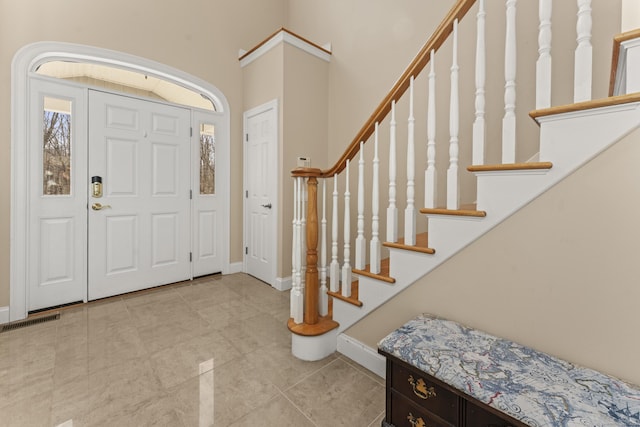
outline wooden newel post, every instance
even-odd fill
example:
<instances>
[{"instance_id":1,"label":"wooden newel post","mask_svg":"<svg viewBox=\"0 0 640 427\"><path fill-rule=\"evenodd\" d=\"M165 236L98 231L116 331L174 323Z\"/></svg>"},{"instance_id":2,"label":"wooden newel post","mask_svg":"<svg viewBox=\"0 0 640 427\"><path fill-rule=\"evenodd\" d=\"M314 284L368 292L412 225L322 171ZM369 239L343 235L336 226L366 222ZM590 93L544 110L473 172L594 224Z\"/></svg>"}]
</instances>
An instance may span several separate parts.
<instances>
[{"instance_id":1,"label":"wooden newel post","mask_svg":"<svg viewBox=\"0 0 640 427\"><path fill-rule=\"evenodd\" d=\"M304 308L303 323L306 325L316 325L320 322L319 313L320 309L319 304L319 282L318 259L318 250L317 252L319 230L317 193L318 177L323 177L323 171L316 168L298 168L292 171L293 178L306 178L307 186L306 233L306 262L304 298ZM305 249L299 248L300 253Z\"/></svg>"},{"instance_id":2,"label":"wooden newel post","mask_svg":"<svg viewBox=\"0 0 640 427\"><path fill-rule=\"evenodd\" d=\"M317 248L318 240L317 189L318 182L316 176L310 176L307 181L308 199L306 236L307 246L307 260L305 299L304 322L309 325L318 323L319 315L319 302L318 298L319 294L319 280L317 264L318 260Z\"/></svg>"}]
</instances>

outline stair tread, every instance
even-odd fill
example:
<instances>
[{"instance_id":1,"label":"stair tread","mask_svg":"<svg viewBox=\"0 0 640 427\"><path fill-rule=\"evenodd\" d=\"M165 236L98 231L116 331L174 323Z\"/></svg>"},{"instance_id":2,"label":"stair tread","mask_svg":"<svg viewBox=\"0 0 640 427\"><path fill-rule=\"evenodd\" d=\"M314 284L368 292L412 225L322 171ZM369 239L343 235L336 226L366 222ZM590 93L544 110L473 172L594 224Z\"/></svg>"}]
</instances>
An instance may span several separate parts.
<instances>
[{"instance_id":1,"label":"stair tread","mask_svg":"<svg viewBox=\"0 0 640 427\"><path fill-rule=\"evenodd\" d=\"M337 292L327 291L328 295L334 298L336 298L353 305L360 307L364 304L359 300L359 280L353 280L351 284L351 297L346 297L341 294L342 283L341 283ZM328 285L329 287L329 279L327 279Z\"/></svg>"},{"instance_id":2,"label":"stair tread","mask_svg":"<svg viewBox=\"0 0 640 427\"><path fill-rule=\"evenodd\" d=\"M640 92L614 96L593 100L558 106L532 111L528 114L539 124L538 119L542 117L573 112L584 111L599 108L626 104L631 103L640 102Z\"/></svg>"},{"instance_id":3,"label":"stair tread","mask_svg":"<svg viewBox=\"0 0 640 427\"><path fill-rule=\"evenodd\" d=\"M434 214L445 215L460 216L483 217L487 216L485 211L480 211L476 209L476 204L464 204L466 205L461 205L459 209L455 210L451 210L446 208L424 208L420 209L420 213L427 214Z\"/></svg>"},{"instance_id":4,"label":"stair tread","mask_svg":"<svg viewBox=\"0 0 640 427\"><path fill-rule=\"evenodd\" d=\"M395 283L395 279L390 276L390 262L389 258L381 259L380 273L376 274L370 272L370 264L367 264L363 270L353 268L352 271L353 273L371 278L377 279L389 283Z\"/></svg>"},{"instance_id":5,"label":"stair tread","mask_svg":"<svg viewBox=\"0 0 640 427\"><path fill-rule=\"evenodd\" d=\"M339 323L335 322L331 317L331 314L326 316L320 316L317 324L309 325L304 323L298 324L294 323L293 318L289 319L287 324L288 328L292 333L303 336L317 336L322 335L338 327L339 327Z\"/></svg>"},{"instance_id":6,"label":"stair tread","mask_svg":"<svg viewBox=\"0 0 640 427\"><path fill-rule=\"evenodd\" d=\"M540 170L551 169L553 165L551 162L527 162L523 163L496 164L492 165L474 165L467 167L467 170L471 172L479 172L502 171L532 170Z\"/></svg>"},{"instance_id":7,"label":"stair tread","mask_svg":"<svg viewBox=\"0 0 640 427\"><path fill-rule=\"evenodd\" d=\"M407 245L403 242L405 241L404 237L400 237L397 242L384 242L382 246L400 249L410 250L411 251L429 254L435 254L435 249L428 247L428 232L423 233L418 233L416 236L416 245Z\"/></svg>"}]
</instances>

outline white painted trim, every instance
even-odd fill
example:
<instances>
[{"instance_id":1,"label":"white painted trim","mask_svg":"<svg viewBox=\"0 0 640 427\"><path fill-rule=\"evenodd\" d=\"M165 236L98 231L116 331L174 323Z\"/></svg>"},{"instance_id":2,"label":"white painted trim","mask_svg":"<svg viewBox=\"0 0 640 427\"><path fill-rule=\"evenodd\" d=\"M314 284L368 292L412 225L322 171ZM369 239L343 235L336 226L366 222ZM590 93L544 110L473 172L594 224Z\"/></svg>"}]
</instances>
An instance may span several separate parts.
<instances>
[{"instance_id":1,"label":"white painted trim","mask_svg":"<svg viewBox=\"0 0 640 427\"><path fill-rule=\"evenodd\" d=\"M243 263L244 262L235 262L230 264L229 263L228 271L225 273L222 274L232 274L244 272Z\"/></svg>"},{"instance_id":2,"label":"white painted trim","mask_svg":"<svg viewBox=\"0 0 640 427\"><path fill-rule=\"evenodd\" d=\"M370 347L363 343L343 333L338 336L337 345L337 351L352 360L379 376L384 379L386 378L386 358Z\"/></svg>"},{"instance_id":3,"label":"white painted trim","mask_svg":"<svg viewBox=\"0 0 640 427\"><path fill-rule=\"evenodd\" d=\"M316 57L330 63L331 53L316 46L284 30L281 30L270 38L247 56L241 57L246 53L242 53L239 55L240 61L240 66L243 68L262 56L281 43L286 43L298 48Z\"/></svg>"},{"instance_id":4,"label":"white painted trim","mask_svg":"<svg viewBox=\"0 0 640 427\"><path fill-rule=\"evenodd\" d=\"M280 116L278 99L277 98L246 111L243 114L243 135L242 139L243 147L243 196L248 192L247 184L250 178L248 174L248 151L246 148L246 140L245 136L248 131L247 121L250 116L261 114L270 110L274 110L275 132L275 166L276 175L273 190L271 228L275 230L275 234L271 240L271 250L274 255L269 282L271 286L275 287L277 278L277 266L279 262L279 254L277 249L277 245L279 233L278 224L278 218L280 202L279 192L278 177L280 170L280 139L279 116ZM248 247L248 213L247 198L243 197L243 247L244 248ZM247 251L243 250L243 271L247 273L246 252Z\"/></svg>"},{"instance_id":5,"label":"white painted trim","mask_svg":"<svg viewBox=\"0 0 640 427\"><path fill-rule=\"evenodd\" d=\"M200 93L211 99L217 112L224 115L223 123L227 130L219 142L220 146L226 146L225 152L230 154L230 112L229 105L223 93L210 83L177 69L157 62L120 52L88 46L61 42L39 42L24 46L13 56L11 72L11 148L12 152L10 253L10 298L9 315L10 321L27 318L27 300L28 240L29 196L28 191L29 175L27 146L28 124L30 77L37 67L43 63L55 60L77 61L101 64L155 76ZM223 212L223 274L228 274L230 270L229 259L230 231L230 188L224 188L219 192L225 208ZM230 155L218 164L218 173L222 175L225 181L230 183Z\"/></svg>"},{"instance_id":6,"label":"white painted trim","mask_svg":"<svg viewBox=\"0 0 640 427\"><path fill-rule=\"evenodd\" d=\"M299 359L306 361L316 361L324 359L336 351L336 345L337 341L338 329L336 328L324 334L316 336L303 336L292 333L292 345L292 354Z\"/></svg>"},{"instance_id":7,"label":"white painted trim","mask_svg":"<svg viewBox=\"0 0 640 427\"><path fill-rule=\"evenodd\" d=\"M9 306L2 306L4 307L0 307L0 324L8 323L10 321L10 317L9 315L10 311L9 310Z\"/></svg>"},{"instance_id":8,"label":"white painted trim","mask_svg":"<svg viewBox=\"0 0 640 427\"><path fill-rule=\"evenodd\" d=\"M292 287L292 278L293 277L289 276L284 278L278 277L277 276L273 287L278 290L281 291L286 291L291 289Z\"/></svg>"}]
</instances>

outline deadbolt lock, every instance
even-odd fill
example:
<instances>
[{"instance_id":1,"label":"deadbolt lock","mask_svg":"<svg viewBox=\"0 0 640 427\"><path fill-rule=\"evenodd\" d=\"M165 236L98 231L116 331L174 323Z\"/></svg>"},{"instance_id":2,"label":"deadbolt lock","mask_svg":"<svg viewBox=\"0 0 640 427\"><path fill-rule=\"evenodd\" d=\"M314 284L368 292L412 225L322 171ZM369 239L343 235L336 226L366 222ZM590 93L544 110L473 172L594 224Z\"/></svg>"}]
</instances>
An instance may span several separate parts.
<instances>
[{"instance_id":1,"label":"deadbolt lock","mask_svg":"<svg viewBox=\"0 0 640 427\"><path fill-rule=\"evenodd\" d=\"M92 197L95 198L101 198L103 194L102 189L102 178L99 176L93 176L91 179L91 189Z\"/></svg>"}]
</instances>

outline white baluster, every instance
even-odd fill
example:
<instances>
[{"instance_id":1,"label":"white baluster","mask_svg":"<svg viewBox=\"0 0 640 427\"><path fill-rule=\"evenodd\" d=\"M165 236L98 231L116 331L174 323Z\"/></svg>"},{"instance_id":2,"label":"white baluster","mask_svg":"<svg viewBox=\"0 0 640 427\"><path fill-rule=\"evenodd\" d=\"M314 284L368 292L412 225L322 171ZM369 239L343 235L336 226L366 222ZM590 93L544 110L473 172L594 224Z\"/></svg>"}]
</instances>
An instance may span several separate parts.
<instances>
[{"instance_id":1,"label":"white baluster","mask_svg":"<svg viewBox=\"0 0 640 427\"><path fill-rule=\"evenodd\" d=\"M574 102L587 101L591 99L592 73L592 54L591 33L592 27L591 4L591 0L577 0L578 7L577 34L577 41L578 45L575 53L574 94Z\"/></svg>"},{"instance_id":2,"label":"white baluster","mask_svg":"<svg viewBox=\"0 0 640 427\"><path fill-rule=\"evenodd\" d=\"M350 262L350 210L349 167L349 159L346 162L346 183L344 197L345 201L344 220L344 248L343 252L344 260L342 270L342 296L347 297L351 297L351 290L352 274Z\"/></svg>"},{"instance_id":3,"label":"white baluster","mask_svg":"<svg viewBox=\"0 0 640 427\"><path fill-rule=\"evenodd\" d=\"M381 243L379 237L379 164L380 162L378 154L378 122L376 122L374 136L374 151L372 185L372 237L370 243L370 272L376 274L380 273L381 265Z\"/></svg>"},{"instance_id":4,"label":"white baluster","mask_svg":"<svg viewBox=\"0 0 640 427\"><path fill-rule=\"evenodd\" d=\"M307 213L307 178L301 178L300 188L301 192L301 238L301 286L303 293L306 291L306 274L307 266L306 262L307 244L306 230L307 220L306 221Z\"/></svg>"},{"instance_id":5,"label":"white baluster","mask_svg":"<svg viewBox=\"0 0 640 427\"><path fill-rule=\"evenodd\" d=\"M409 104L408 133L407 156L407 205L405 209L405 230L404 241L406 245L415 245L416 229L416 212L414 204L415 190L414 186L415 172L415 126L413 93L414 77L411 75L409 91L410 91Z\"/></svg>"},{"instance_id":6,"label":"white baluster","mask_svg":"<svg viewBox=\"0 0 640 427\"><path fill-rule=\"evenodd\" d=\"M364 236L364 194L365 190L364 185L364 167L365 163L364 158L364 142L360 141L360 156L358 166L358 202L357 206L358 210L357 217L357 235L355 243L355 268L361 270L365 269L366 261L366 240Z\"/></svg>"},{"instance_id":7,"label":"white baluster","mask_svg":"<svg viewBox=\"0 0 640 427\"><path fill-rule=\"evenodd\" d=\"M340 267L338 259L338 207L339 195L337 187L338 174L335 174L333 178L334 189L332 194L333 198L332 209L332 260L330 264L330 288L331 292L338 292L340 283Z\"/></svg>"},{"instance_id":8,"label":"white baluster","mask_svg":"<svg viewBox=\"0 0 640 427\"><path fill-rule=\"evenodd\" d=\"M300 267L302 252L300 234L300 191L299 187L301 178L294 178L294 210L293 229L293 249L292 260L293 268L292 277L291 308L291 316L296 324L303 323L303 313L304 305L303 294L301 286Z\"/></svg>"},{"instance_id":9,"label":"white baluster","mask_svg":"<svg viewBox=\"0 0 640 427\"><path fill-rule=\"evenodd\" d=\"M397 242L398 238L398 210L396 204L396 130L395 107L395 99L391 105L390 133L389 156L389 204L387 210L387 242Z\"/></svg>"},{"instance_id":10,"label":"white baluster","mask_svg":"<svg viewBox=\"0 0 640 427\"><path fill-rule=\"evenodd\" d=\"M321 231L320 267L319 270L320 279L319 298L319 315L324 316L328 315L327 274L327 230L326 207L326 177L321 181L323 182L322 191L322 208Z\"/></svg>"},{"instance_id":11,"label":"white baluster","mask_svg":"<svg viewBox=\"0 0 640 427\"><path fill-rule=\"evenodd\" d=\"M436 156L436 92L435 85L436 81L435 68L435 52L433 49L430 54L430 70L428 78L428 100L427 123L427 167L425 173L425 208L435 208L437 201L437 172L435 164Z\"/></svg>"},{"instance_id":12,"label":"white baluster","mask_svg":"<svg viewBox=\"0 0 640 427\"><path fill-rule=\"evenodd\" d=\"M506 5L506 18L505 65L505 92L504 96L505 110L505 114L503 119L502 138L502 163L515 163L516 129L515 104L516 100L516 84L515 80L516 76L516 0L507 0Z\"/></svg>"},{"instance_id":13,"label":"white baluster","mask_svg":"<svg viewBox=\"0 0 640 427\"><path fill-rule=\"evenodd\" d=\"M473 126L472 165L481 165L485 163L485 141L486 137L485 120L485 91L486 71L485 26L486 22L485 1L480 0L477 16L477 33L475 73L476 94L475 99L475 120Z\"/></svg>"},{"instance_id":14,"label":"white baluster","mask_svg":"<svg viewBox=\"0 0 640 427\"><path fill-rule=\"evenodd\" d=\"M536 65L536 109L547 108L551 106L551 88L552 66L551 48L552 34L551 18L552 10L552 0L539 0L539 33L538 37L539 51L539 56Z\"/></svg>"},{"instance_id":15,"label":"white baluster","mask_svg":"<svg viewBox=\"0 0 640 427\"><path fill-rule=\"evenodd\" d=\"M455 210L459 208L459 190L460 186L458 176L458 169L459 151L458 142L459 120L459 97L458 93L459 89L458 84L459 70L457 58L458 54L458 20L454 20L453 43L453 58L451 70L450 109L450 124L449 128L450 134L449 157L450 157L449 167L447 171L447 209Z\"/></svg>"},{"instance_id":16,"label":"white baluster","mask_svg":"<svg viewBox=\"0 0 640 427\"><path fill-rule=\"evenodd\" d=\"M293 208L292 231L292 257L291 261L292 265L292 288L290 294L290 317L293 318L296 311L296 294L298 290L296 280L296 260L297 242L296 229L297 207L297 178L293 178L294 187Z\"/></svg>"}]
</instances>

